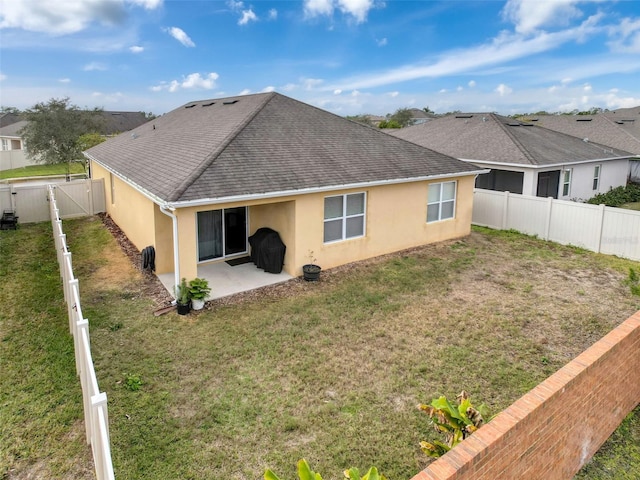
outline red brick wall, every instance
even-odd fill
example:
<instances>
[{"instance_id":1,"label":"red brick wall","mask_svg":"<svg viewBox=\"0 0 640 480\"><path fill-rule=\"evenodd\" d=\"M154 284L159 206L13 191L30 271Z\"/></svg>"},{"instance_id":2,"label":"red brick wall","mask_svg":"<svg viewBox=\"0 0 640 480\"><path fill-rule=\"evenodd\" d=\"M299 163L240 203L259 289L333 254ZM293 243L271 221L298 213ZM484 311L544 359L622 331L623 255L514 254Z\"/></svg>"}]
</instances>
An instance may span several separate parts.
<instances>
[{"instance_id":1,"label":"red brick wall","mask_svg":"<svg viewBox=\"0 0 640 480\"><path fill-rule=\"evenodd\" d=\"M422 480L570 479L593 455L632 409L640 403L640 310L564 367L526 394L463 442L411 479Z\"/></svg>"}]
</instances>

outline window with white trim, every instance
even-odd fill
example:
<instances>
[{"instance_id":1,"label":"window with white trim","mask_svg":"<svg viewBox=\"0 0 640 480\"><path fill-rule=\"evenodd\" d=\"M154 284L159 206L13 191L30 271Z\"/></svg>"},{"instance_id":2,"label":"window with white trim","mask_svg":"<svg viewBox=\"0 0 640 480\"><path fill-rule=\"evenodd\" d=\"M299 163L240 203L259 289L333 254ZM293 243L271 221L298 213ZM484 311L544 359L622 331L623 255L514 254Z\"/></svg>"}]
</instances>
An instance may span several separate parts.
<instances>
[{"instance_id":1,"label":"window with white trim","mask_svg":"<svg viewBox=\"0 0 640 480\"><path fill-rule=\"evenodd\" d=\"M448 219L454 218L455 214L457 183L456 181L448 181L450 182L434 183L428 185L427 219L427 223L435 222Z\"/></svg>"},{"instance_id":2,"label":"window with white trim","mask_svg":"<svg viewBox=\"0 0 640 480\"><path fill-rule=\"evenodd\" d=\"M9 150L9 146L8 139L4 138L3 138L1 142L2 146L2 150L5 151Z\"/></svg>"},{"instance_id":3,"label":"window with white trim","mask_svg":"<svg viewBox=\"0 0 640 480\"><path fill-rule=\"evenodd\" d=\"M562 196L568 196L570 193L571 179L572 175L572 171L571 169L567 169L563 171Z\"/></svg>"},{"instance_id":4,"label":"window with white trim","mask_svg":"<svg viewBox=\"0 0 640 480\"><path fill-rule=\"evenodd\" d=\"M363 191L362 193L357 193L325 197L324 202L324 243L327 243L360 237L364 236L365 226L366 195Z\"/></svg>"},{"instance_id":5,"label":"window with white trim","mask_svg":"<svg viewBox=\"0 0 640 480\"><path fill-rule=\"evenodd\" d=\"M594 190L598 190L600 181L600 179L601 165L596 165L594 168L593 189Z\"/></svg>"}]
</instances>

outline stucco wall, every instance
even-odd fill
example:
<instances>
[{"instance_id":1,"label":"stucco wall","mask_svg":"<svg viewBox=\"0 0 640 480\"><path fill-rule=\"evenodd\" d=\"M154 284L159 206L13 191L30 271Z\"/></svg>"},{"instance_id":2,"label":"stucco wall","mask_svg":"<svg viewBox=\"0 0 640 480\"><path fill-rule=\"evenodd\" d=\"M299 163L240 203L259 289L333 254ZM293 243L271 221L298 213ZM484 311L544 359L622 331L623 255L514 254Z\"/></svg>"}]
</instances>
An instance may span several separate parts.
<instances>
[{"instance_id":1,"label":"stucco wall","mask_svg":"<svg viewBox=\"0 0 640 480\"><path fill-rule=\"evenodd\" d=\"M294 259L295 257L295 233L296 203L293 199L288 201L252 206L249 209L249 235L254 234L259 228L266 227L270 228L278 232L286 248L283 270L292 275L296 275Z\"/></svg>"},{"instance_id":2,"label":"stucco wall","mask_svg":"<svg viewBox=\"0 0 640 480\"><path fill-rule=\"evenodd\" d=\"M558 198L567 200L568 199L587 200L599 193L605 193L611 188L626 185L629 172L629 160L613 160L605 162L595 162L569 166L572 170L572 176L570 192L568 196L562 196L562 184L563 178L561 172L560 183L560 190ZM597 165L601 165L600 178L600 184L598 190L593 190L594 168Z\"/></svg>"},{"instance_id":3,"label":"stucco wall","mask_svg":"<svg viewBox=\"0 0 640 480\"><path fill-rule=\"evenodd\" d=\"M154 206L153 202L115 176L113 178L114 196L112 196L110 173L93 161L91 168L92 178L104 178L106 201L106 210L113 220L125 233L131 242L140 250L150 245L155 246L155 231Z\"/></svg>"}]
</instances>

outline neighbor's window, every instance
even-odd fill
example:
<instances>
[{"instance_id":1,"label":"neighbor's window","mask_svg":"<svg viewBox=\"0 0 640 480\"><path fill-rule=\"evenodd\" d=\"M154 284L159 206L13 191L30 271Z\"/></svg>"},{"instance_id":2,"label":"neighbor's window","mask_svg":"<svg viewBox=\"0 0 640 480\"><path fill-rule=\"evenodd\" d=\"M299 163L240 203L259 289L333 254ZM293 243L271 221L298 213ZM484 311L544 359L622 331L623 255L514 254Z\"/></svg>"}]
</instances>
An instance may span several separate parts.
<instances>
[{"instance_id":1,"label":"neighbor's window","mask_svg":"<svg viewBox=\"0 0 640 480\"><path fill-rule=\"evenodd\" d=\"M457 185L456 181L437 183L429 184L428 189L427 223L454 218L455 212L456 193Z\"/></svg>"},{"instance_id":2,"label":"neighbor's window","mask_svg":"<svg viewBox=\"0 0 640 480\"><path fill-rule=\"evenodd\" d=\"M599 186L600 175L601 167L600 165L596 165L594 168L593 188L593 190L598 190Z\"/></svg>"},{"instance_id":3,"label":"neighbor's window","mask_svg":"<svg viewBox=\"0 0 640 480\"><path fill-rule=\"evenodd\" d=\"M365 193L357 193L335 196L325 197L324 202L324 242L326 243L364 236L365 226Z\"/></svg>"},{"instance_id":4,"label":"neighbor's window","mask_svg":"<svg viewBox=\"0 0 640 480\"><path fill-rule=\"evenodd\" d=\"M570 194L570 190L572 171L571 169L568 169L563 171L563 189L562 194L563 196L567 196Z\"/></svg>"},{"instance_id":5,"label":"neighbor's window","mask_svg":"<svg viewBox=\"0 0 640 480\"><path fill-rule=\"evenodd\" d=\"M3 138L2 141L2 150L4 151L9 150L8 141L8 140Z\"/></svg>"}]
</instances>

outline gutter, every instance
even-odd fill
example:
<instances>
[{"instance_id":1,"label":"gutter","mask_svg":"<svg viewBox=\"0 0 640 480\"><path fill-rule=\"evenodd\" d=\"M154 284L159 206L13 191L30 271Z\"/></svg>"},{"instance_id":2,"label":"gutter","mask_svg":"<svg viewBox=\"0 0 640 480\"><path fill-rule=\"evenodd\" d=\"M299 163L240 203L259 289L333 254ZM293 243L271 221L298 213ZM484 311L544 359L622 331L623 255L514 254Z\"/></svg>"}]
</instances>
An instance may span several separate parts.
<instances>
[{"instance_id":1,"label":"gutter","mask_svg":"<svg viewBox=\"0 0 640 480\"><path fill-rule=\"evenodd\" d=\"M165 204L159 206L162 213L168 216L172 219L173 231L173 242L174 272L174 298L176 298L176 294L175 289L180 283L179 251L178 246L178 225L177 216L173 212L175 209Z\"/></svg>"},{"instance_id":2,"label":"gutter","mask_svg":"<svg viewBox=\"0 0 640 480\"><path fill-rule=\"evenodd\" d=\"M599 163L617 160L630 160L634 158L633 156L622 156L620 157L614 157L599 159L586 160L571 162L567 162L551 164L539 165L516 163L512 163L493 161L479 160L460 158L458 159L467 163L471 163L475 165L482 164L500 166L504 166L528 169L541 169L561 167L565 167L575 165L593 163Z\"/></svg>"},{"instance_id":3,"label":"gutter","mask_svg":"<svg viewBox=\"0 0 640 480\"><path fill-rule=\"evenodd\" d=\"M337 185L271 192L256 194L250 194L229 196L216 198L210 198L186 201L170 202L170 206L174 208L179 208L248 201L299 195L306 194L335 191L339 190L363 188L387 185L390 185L448 178L456 178L489 173L488 169L478 168L480 169L452 174L452 173L419 177L404 178L398 179Z\"/></svg>"}]
</instances>

